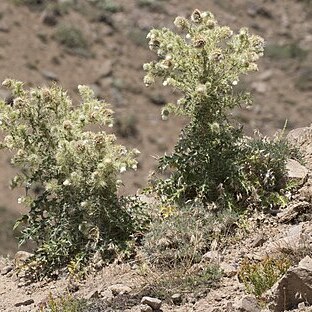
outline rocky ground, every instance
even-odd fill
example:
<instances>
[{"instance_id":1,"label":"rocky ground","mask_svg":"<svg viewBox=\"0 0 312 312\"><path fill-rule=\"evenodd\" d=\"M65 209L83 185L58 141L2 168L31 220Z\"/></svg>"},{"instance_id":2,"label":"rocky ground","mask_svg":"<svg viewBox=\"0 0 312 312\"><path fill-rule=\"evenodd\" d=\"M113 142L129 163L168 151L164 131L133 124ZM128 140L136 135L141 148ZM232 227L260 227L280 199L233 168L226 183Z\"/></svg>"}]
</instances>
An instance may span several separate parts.
<instances>
[{"instance_id":1,"label":"rocky ground","mask_svg":"<svg viewBox=\"0 0 312 312\"><path fill-rule=\"evenodd\" d=\"M311 216L312 202L312 126L291 131L287 138L299 147L303 154L303 165L291 160L288 164L289 178L297 182L297 189L289 195L290 201L286 207L269 213L257 212L249 215L233 237L228 237L226 244L219 243L202 257L202 261L193 268L203 270L211 264L221 267L221 280L205 288L194 285L193 290L181 291L167 287L165 293L158 292L154 282L163 278L160 272L144 269L144 264L138 259L125 263L115 263L109 266L98 268L83 281L78 281L59 274L57 281L28 282L20 271L16 270L28 256L28 252L18 251L14 260L2 257L0 265L1 272L0 279L0 311L37 311L45 306L51 296L55 297L66 294L71 294L76 298L85 298L89 303L89 307L84 311L123 311L140 312L149 311L206 312L239 311L252 312L312 311L312 220ZM280 279L262 295L257 297L249 293L244 282L243 268L246 262L258 263L275 257L291 261L291 265Z\"/></svg>"},{"instance_id":2,"label":"rocky ground","mask_svg":"<svg viewBox=\"0 0 312 312\"><path fill-rule=\"evenodd\" d=\"M194 8L212 11L221 23L229 25L234 29L245 26L265 38L267 44L265 57L260 62L260 72L242 80L242 88L247 88L254 92L254 106L250 109L236 110L233 114L245 127L246 133L250 134L255 127L268 136L283 127L287 119L287 130L311 125L312 83L311 51L312 39L312 6L310 0L260 0L256 1L230 0L191 0L182 2L177 0L114 0L115 8L77 10L57 11L36 6L15 5L13 0L0 0L0 80L10 77L25 81L27 86L50 84L54 82L62 84L77 102L77 84L91 85L98 97L111 102L116 113L116 126L114 130L123 144L141 149L140 167L137 172L126 177L124 193L134 193L146 184L148 173L156 164L154 157L171 150L184 121L174 119L164 123L160 117L161 105L176 98L176 94L159 86L151 89L146 89L142 82L143 75L142 64L154 57L148 49L145 37L151 27L172 27L172 22L176 15L190 15ZM226 246L220 245L203 257L200 269L212 263L219 264L223 270L222 279L212 287L196 292L167 289L167 293L157 293L151 285L154 281L163 277L160 273L146 270L139 261L128 263L117 263L98 270L95 275L91 275L83 282L74 282L61 275L57 281L47 281L29 284L15 271L16 261L12 260L17 245L10 230L14 221L24 209L16 204L17 192L11 192L8 188L8 182L14 171L8 164L8 154L0 152L0 252L3 256L0 265L0 311L36 311L48 301L50 292L53 296L69 292L78 298L85 298L92 303L88 311L153 311L160 304L158 300L146 299L141 303L143 296L156 297L161 300L161 311L200 311L204 312L237 311L266 311L264 307L256 301L254 296L247 293L244 285L237 277L243 261L259 261L269 255L281 253L293 256L293 264L284 276L262 299L270 302L272 311L312 311L312 286L311 282L312 232L311 214L312 196L312 133L308 129L291 132L290 139L295 140L305 153L306 157L305 169L295 163L289 164L293 177L301 181L297 192L293 194L291 202L285 209L268 214L258 214L249 217L245 230L233 237ZM57 32L65 25L74 26L80 30L86 40L86 45L79 49L68 48L57 39ZM0 96L9 102L10 96L5 89L0 88ZM77 0L72 2L89 5L93 1ZM26 254L20 253L16 255L18 261ZM65 3L66 1L56 0L49 3Z\"/></svg>"}]
</instances>

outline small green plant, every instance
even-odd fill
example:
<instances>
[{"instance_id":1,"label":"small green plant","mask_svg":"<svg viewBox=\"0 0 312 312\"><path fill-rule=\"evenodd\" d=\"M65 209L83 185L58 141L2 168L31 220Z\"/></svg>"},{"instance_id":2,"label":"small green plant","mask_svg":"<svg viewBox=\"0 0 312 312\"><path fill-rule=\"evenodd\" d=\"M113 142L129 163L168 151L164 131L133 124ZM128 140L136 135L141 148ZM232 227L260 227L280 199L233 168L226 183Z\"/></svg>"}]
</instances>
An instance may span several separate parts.
<instances>
[{"instance_id":1,"label":"small green plant","mask_svg":"<svg viewBox=\"0 0 312 312\"><path fill-rule=\"evenodd\" d=\"M229 215L221 214L217 216L212 212L208 212L206 207L202 205L196 205L179 207L171 205L162 205L160 208L160 214L153 217L153 222L150 227L143 240L143 249L149 262L160 267L168 267L172 268L183 267L190 267L194 264L200 262L204 253L210 250L211 244L214 239L218 239L222 236L225 238L231 232L231 228L238 219L238 215L233 214Z\"/></svg>"},{"instance_id":2,"label":"small green plant","mask_svg":"<svg viewBox=\"0 0 312 312\"><path fill-rule=\"evenodd\" d=\"M77 53L77 54L81 54L85 53L88 49L88 43L80 29L76 28L75 26L62 24L64 25L59 25L56 31L55 37L58 42L68 49Z\"/></svg>"},{"instance_id":3,"label":"small green plant","mask_svg":"<svg viewBox=\"0 0 312 312\"><path fill-rule=\"evenodd\" d=\"M291 261L285 257L273 258L269 257L258 263L252 263L247 260L242 263L238 276L240 281L245 285L247 291L259 297L266 291L272 287L279 278L286 273L286 272L291 265Z\"/></svg>"},{"instance_id":4,"label":"small green plant","mask_svg":"<svg viewBox=\"0 0 312 312\"><path fill-rule=\"evenodd\" d=\"M286 161L292 151L280 134L272 140L262 137L254 139L244 136L241 126L232 121L229 113L232 108L242 105L251 105L251 99L247 92L238 90L237 85L241 75L258 69L256 62L263 54L264 42L261 37L250 34L247 28L242 28L236 35L228 26L219 26L212 13L195 10L191 16L190 20L183 17L177 17L174 22L180 33L178 34L166 28L151 30L148 35L150 49L157 53L159 59L143 65L147 73L144 79L146 86L152 85L158 77L162 80L164 86L169 86L181 92L182 96L176 103L169 103L162 110L162 119L167 119L170 113L188 117L189 123L183 130L172 154L161 157L159 161L159 171L167 174L167 179L157 177L151 189L164 202L173 202L181 205L188 201L199 201L205 203L217 203L219 207L232 209L252 206L265 208L286 203L282 190L285 186Z\"/></svg>"},{"instance_id":5,"label":"small green plant","mask_svg":"<svg viewBox=\"0 0 312 312\"><path fill-rule=\"evenodd\" d=\"M116 133L122 137L127 138L131 137L135 137L138 135L137 120L135 116L136 115L130 114L131 115L127 114L129 115L124 115L116 118L115 126L116 128Z\"/></svg>"},{"instance_id":6,"label":"small green plant","mask_svg":"<svg viewBox=\"0 0 312 312\"><path fill-rule=\"evenodd\" d=\"M148 290L148 294L163 299L170 299L171 296L176 293L191 293L195 295L206 293L212 288L216 287L222 275L221 270L215 265L207 265L203 267L192 268L188 267L182 267L172 268L169 270L165 270L160 272L158 267L156 272L152 270L148 272L149 277L153 277L151 279L147 279L147 283L144 288Z\"/></svg>"},{"instance_id":7,"label":"small green plant","mask_svg":"<svg viewBox=\"0 0 312 312\"><path fill-rule=\"evenodd\" d=\"M61 296L55 297L50 293L49 296L48 300L44 307L40 307L40 312L81 312L86 311L85 309L87 306L86 301L82 299L77 299L72 296L73 295L67 294Z\"/></svg>"},{"instance_id":8,"label":"small green plant","mask_svg":"<svg viewBox=\"0 0 312 312\"><path fill-rule=\"evenodd\" d=\"M165 5L166 1L162 0L137 0L138 6L140 7L149 9L150 11L163 12L165 11Z\"/></svg>"},{"instance_id":9,"label":"small green plant","mask_svg":"<svg viewBox=\"0 0 312 312\"><path fill-rule=\"evenodd\" d=\"M276 60L283 59L287 59L296 58L300 60L302 60L306 57L308 52L305 50L299 47L297 43L290 43L292 44L287 44L283 45L273 44L267 45L266 49L265 50L265 55L273 59L278 59Z\"/></svg>"},{"instance_id":10,"label":"small green plant","mask_svg":"<svg viewBox=\"0 0 312 312\"><path fill-rule=\"evenodd\" d=\"M91 0L92 1L89 1L95 5L97 9L109 12L110 13L116 13L122 11L122 5L120 4L115 0Z\"/></svg>"},{"instance_id":11,"label":"small green plant","mask_svg":"<svg viewBox=\"0 0 312 312\"><path fill-rule=\"evenodd\" d=\"M126 250L130 236L141 230L145 219L144 214L140 214L140 202L131 198L121 198L117 196L118 186L122 183L118 175L129 169L136 169L137 165L136 157L138 150L128 150L123 146L117 145L115 136L104 131L103 126L111 127L113 122L111 109L107 103L97 100L89 87L79 86L82 103L75 108L66 92L56 85L50 88L40 88L25 90L22 83L14 80L5 80L3 85L11 89L14 96L14 101L12 106L0 101L0 128L6 135L1 143L0 147L8 149L13 153L11 163L21 170L11 181L11 187L25 187L25 196L19 198L18 202L24 204L30 211L15 224L25 224L22 232L21 243L31 239L37 246L29 267L35 267L39 277L50 274L55 270L70 264L71 268L83 268L94 253L99 250L106 259L114 257L119 250ZM96 133L85 130L91 124L98 124L102 130ZM32 188L39 186L40 192L34 193Z\"/></svg>"},{"instance_id":12,"label":"small green plant","mask_svg":"<svg viewBox=\"0 0 312 312\"><path fill-rule=\"evenodd\" d=\"M18 5L27 5L35 7L39 7L40 8L44 6L45 4L46 6L47 0L10 0L14 3Z\"/></svg>"}]
</instances>

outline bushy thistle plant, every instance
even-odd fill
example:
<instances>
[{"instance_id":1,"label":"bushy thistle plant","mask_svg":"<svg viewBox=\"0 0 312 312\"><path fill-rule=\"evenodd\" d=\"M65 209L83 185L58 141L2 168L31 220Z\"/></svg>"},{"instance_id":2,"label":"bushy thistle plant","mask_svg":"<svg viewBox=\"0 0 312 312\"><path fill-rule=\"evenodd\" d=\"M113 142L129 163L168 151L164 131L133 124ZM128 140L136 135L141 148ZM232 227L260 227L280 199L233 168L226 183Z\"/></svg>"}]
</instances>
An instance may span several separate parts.
<instances>
[{"instance_id":1,"label":"bushy thistle plant","mask_svg":"<svg viewBox=\"0 0 312 312\"><path fill-rule=\"evenodd\" d=\"M256 62L263 54L264 42L261 37L250 34L247 28L241 28L236 35L229 27L219 25L212 13L195 10L189 19L178 17L173 21L179 33L166 29L152 29L148 35L150 49L157 53L158 59L144 65L145 74L144 81L147 87L160 78L164 86L169 86L181 92L182 96L176 103L169 103L162 110L162 119L167 119L170 113L189 117L189 123L183 130L173 153L160 158L159 167L160 171L169 173L169 179L157 178L152 189L162 200L182 203L189 200L198 200L205 203L218 203L223 207L233 208L239 206L252 204L270 206L281 202L282 197L280 191L284 185L285 165L289 150L286 142L279 136L272 140L265 138L251 139L244 136L240 126L229 119L229 112L233 107L252 104L248 92L239 92L235 87L243 74L258 70Z\"/></svg>"},{"instance_id":2,"label":"bushy thistle plant","mask_svg":"<svg viewBox=\"0 0 312 312\"><path fill-rule=\"evenodd\" d=\"M141 224L136 204L128 200L118 198L117 191L121 181L119 175L129 169L137 169L136 155L138 150L128 150L123 146L117 144L114 134L107 134L103 129L97 132L87 131L89 125L94 125L112 127L112 111L106 102L97 100L89 87L79 85L79 91L83 102L75 108L65 91L57 86L38 88L25 90L22 83L14 80L5 80L2 84L12 90L14 100L12 106L0 101L0 128L6 135L1 143L1 148L9 149L13 154L11 163L21 170L12 180L11 187L24 187L25 195L17 200L30 210L16 224L24 223L21 242L32 239L37 246L32 263L40 274L48 274L60 267L77 262L82 267L95 251L101 251L103 258L110 258L119 248L125 248L128 238L139 229ZM34 186L42 190L37 194L32 191Z\"/></svg>"}]
</instances>

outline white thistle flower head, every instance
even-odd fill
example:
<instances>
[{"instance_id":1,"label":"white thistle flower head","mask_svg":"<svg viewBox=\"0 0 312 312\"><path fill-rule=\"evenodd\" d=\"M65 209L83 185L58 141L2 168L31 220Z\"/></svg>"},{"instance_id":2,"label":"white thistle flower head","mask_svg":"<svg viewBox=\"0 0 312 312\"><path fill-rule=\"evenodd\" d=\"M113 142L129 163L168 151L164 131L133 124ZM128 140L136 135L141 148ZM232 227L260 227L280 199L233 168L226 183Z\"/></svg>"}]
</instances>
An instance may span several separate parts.
<instances>
[{"instance_id":1,"label":"white thistle flower head","mask_svg":"<svg viewBox=\"0 0 312 312\"><path fill-rule=\"evenodd\" d=\"M207 88L206 85L202 84L201 84L197 86L196 91L197 93L201 94L205 94L207 92Z\"/></svg>"}]
</instances>

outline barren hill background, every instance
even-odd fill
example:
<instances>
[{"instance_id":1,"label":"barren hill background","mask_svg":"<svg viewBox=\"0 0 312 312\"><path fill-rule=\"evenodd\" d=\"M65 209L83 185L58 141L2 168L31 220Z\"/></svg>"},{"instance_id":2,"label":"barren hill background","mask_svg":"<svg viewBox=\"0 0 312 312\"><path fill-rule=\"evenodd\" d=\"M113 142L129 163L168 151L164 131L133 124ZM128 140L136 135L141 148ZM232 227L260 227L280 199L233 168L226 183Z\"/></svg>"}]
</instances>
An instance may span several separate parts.
<instances>
[{"instance_id":1,"label":"barren hill background","mask_svg":"<svg viewBox=\"0 0 312 312\"><path fill-rule=\"evenodd\" d=\"M255 1L231 0L56 0L0 0L0 77L1 81L8 77L24 81L27 86L47 85L56 82L68 90L75 102L79 103L77 92L77 85L82 84L90 85L98 97L106 100L112 104L116 121L114 131L122 143L128 146L137 147L141 152L139 170L126 176L123 193L133 193L146 185L148 173L156 167L155 156L160 155L172 148L183 124L183 120L173 119L165 122L161 120L160 113L161 105L178 97L161 86L146 89L142 81L144 74L141 64L155 57L149 50L145 36L152 27L173 27L172 22L177 15L188 16L196 8L213 12L221 24L226 24L236 30L243 26L248 26L251 31L264 37L266 41L266 53L260 63L260 71L241 81L241 88L252 90L254 97L254 105L251 109L243 108L232 113L244 126L247 134L252 134L252 129L258 129L269 136L282 127L287 119L287 130L310 125L312 120L312 4L310 0L259 0ZM13 253L16 249L16 243L10 233L13 222L23 209L17 203L17 192L11 192L8 187L8 182L14 171L8 163L9 155L1 151L0 159L0 254ZM0 87L0 97L10 102L10 94L4 89Z\"/></svg>"}]
</instances>

